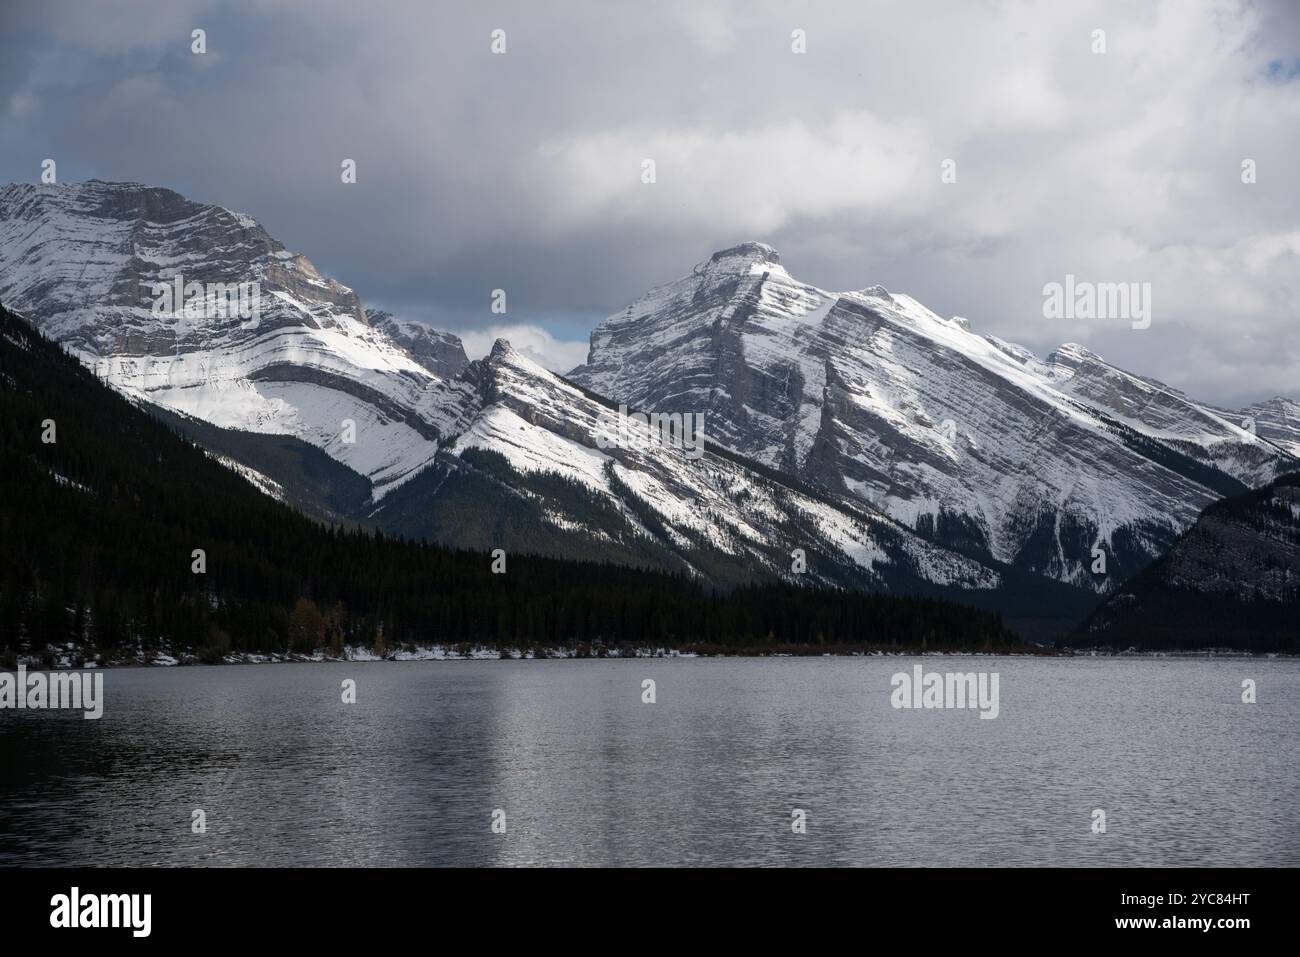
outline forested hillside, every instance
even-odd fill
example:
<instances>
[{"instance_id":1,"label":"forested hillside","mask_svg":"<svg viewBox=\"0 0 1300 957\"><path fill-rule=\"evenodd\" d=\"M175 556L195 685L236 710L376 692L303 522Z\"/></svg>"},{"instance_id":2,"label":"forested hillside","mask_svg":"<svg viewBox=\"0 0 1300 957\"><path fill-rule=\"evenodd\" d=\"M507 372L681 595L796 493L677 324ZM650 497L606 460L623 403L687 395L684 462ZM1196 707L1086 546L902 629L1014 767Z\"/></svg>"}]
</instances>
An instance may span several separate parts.
<instances>
[{"instance_id":1,"label":"forested hillside","mask_svg":"<svg viewBox=\"0 0 1300 957\"><path fill-rule=\"evenodd\" d=\"M1075 645L1158 650L1216 648L1293 653L1300 651L1300 472L1279 477L1265 487L1222 500L1208 507L1167 553L1127 583L1081 626L1070 642Z\"/></svg>"}]
</instances>

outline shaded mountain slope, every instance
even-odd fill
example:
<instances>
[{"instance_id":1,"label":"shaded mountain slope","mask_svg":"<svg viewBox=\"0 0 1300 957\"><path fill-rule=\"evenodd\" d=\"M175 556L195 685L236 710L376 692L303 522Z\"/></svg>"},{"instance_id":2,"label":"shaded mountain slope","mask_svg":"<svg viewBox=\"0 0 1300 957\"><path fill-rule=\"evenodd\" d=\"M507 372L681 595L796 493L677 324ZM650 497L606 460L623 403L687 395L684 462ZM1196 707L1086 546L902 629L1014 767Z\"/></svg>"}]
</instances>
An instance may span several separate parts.
<instances>
[{"instance_id":1,"label":"shaded mountain slope","mask_svg":"<svg viewBox=\"0 0 1300 957\"><path fill-rule=\"evenodd\" d=\"M1281 476L1263 488L1225 499L1208 507L1169 552L1123 586L1092 614L1071 639L1071 644L1125 649L1232 648L1300 653L1300 472Z\"/></svg>"}]
</instances>

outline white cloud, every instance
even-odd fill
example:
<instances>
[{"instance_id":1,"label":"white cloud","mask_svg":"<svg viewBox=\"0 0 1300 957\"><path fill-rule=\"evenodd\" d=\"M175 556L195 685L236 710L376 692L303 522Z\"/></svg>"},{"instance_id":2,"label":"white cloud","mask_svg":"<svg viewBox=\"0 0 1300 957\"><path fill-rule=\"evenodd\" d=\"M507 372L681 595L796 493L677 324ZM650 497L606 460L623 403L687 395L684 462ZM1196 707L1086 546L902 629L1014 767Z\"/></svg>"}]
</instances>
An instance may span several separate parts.
<instances>
[{"instance_id":1,"label":"white cloud","mask_svg":"<svg viewBox=\"0 0 1300 957\"><path fill-rule=\"evenodd\" d=\"M815 127L798 118L735 131L706 128L604 132L540 144L539 154L554 179L548 223L576 228L611 218L630 223L694 227L724 223L737 231L764 234L780 229L797 217L816 218L851 210L865 210L903 203L917 189L930 161L938 162L926 138L912 124L887 122L865 111L837 111ZM641 177L643 159L655 162L656 182L644 183Z\"/></svg>"}]
</instances>

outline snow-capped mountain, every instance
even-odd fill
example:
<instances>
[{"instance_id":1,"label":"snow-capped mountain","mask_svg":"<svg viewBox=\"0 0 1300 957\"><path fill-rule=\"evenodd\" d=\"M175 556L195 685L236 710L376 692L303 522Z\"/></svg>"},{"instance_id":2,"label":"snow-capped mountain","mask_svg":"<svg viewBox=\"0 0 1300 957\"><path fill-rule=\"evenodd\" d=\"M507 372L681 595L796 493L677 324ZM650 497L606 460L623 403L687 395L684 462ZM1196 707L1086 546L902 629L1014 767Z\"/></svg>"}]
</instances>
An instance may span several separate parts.
<instances>
[{"instance_id":1,"label":"snow-capped mountain","mask_svg":"<svg viewBox=\"0 0 1300 957\"><path fill-rule=\"evenodd\" d=\"M1005 570L927 541L860 503L855 506L709 451L697 460L670 446L620 447L606 404L531 362L500 340L487 358L468 363L458 338L384 313L368 313L350 289L320 275L306 258L289 252L247 216L144 185L91 182L66 186L11 185L0 191L0 300L69 348L105 381L149 406L259 486L326 516L360 518L400 533L468 545L569 554L670 568L728 582L801 575L806 581L908 590L959 590L991 595L1007 585ZM361 502L348 475L331 475L284 436L309 443L369 480L372 494ZM221 309L222 289L256 283L251 317ZM165 309L156 303L180 278L179 290ZM285 461L294 462L294 482L285 481ZM187 308L193 282L199 308Z\"/></svg>"},{"instance_id":2,"label":"snow-capped mountain","mask_svg":"<svg viewBox=\"0 0 1300 957\"><path fill-rule=\"evenodd\" d=\"M975 333L964 319L940 317L910 297L876 287L839 294L794 280L770 245L747 243L717 253L682 278L658 287L601 323L592 335L588 362L569 377L595 392L648 410L704 413L709 439L827 490L876 507L909 527L975 555L1102 591L1161 553L1207 503L1295 466L1286 448L1163 385L1122 372L1078 345L1066 345L1043 361L1017 345ZM1098 547L1106 556L1106 574L1093 573Z\"/></svg>"},{"instance_id":3,"label":"snow-capped mountain","mask_svg":"<svg viewBox=\"0 0 1300 957\"><path fill-rule=\"evenodd\" d=\"M438 392L468 361L456 337L413 328L384 315L374 324L351 289L320 275L308 259L287 250L249 217L215 205L192 202L169 190L133 184L93 182L68 185L11 184L0 189L0 300L72 350L103 379L128 394L223 427L261 433L296 435L371 479L376 496L383 494L433 460L440 436L456 430L455 404ZM236 310L227 292L242 283L248 294ZM179 283L182 295L163 300Z\"/></svg>"}]
</instances>

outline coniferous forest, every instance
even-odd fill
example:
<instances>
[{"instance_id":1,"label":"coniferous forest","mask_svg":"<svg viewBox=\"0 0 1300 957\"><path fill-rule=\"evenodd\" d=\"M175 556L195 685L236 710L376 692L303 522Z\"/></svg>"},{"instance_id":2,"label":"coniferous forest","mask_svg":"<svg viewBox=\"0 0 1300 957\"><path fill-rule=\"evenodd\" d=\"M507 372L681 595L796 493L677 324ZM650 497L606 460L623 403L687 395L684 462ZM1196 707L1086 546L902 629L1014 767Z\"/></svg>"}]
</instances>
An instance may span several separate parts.
<instances>
[{"instance_id":1,"label":"coniferous forest","mask_svg":"<svg viewBox=\"0 0 1300 957\"><path fill-rule=\"evenodd\" d=\"M184 437L113 391L21 319L0 308L0 656L10 664L20 655L49 658L58 649L76 660L134 660L164 648L216 662L233 653L343 653L345 644L387 654L413 644L489 646L507 653L566 648L585 653L653 647L712 651L819 651L877 648L1009 650L1023 647L996 615L943 601L770 583L711 592L683 574L518 554L506 554L504 574L493 573L491 555L393 538L359 524L327 526L265 495Z\"/></svg>"}]
</instances>

